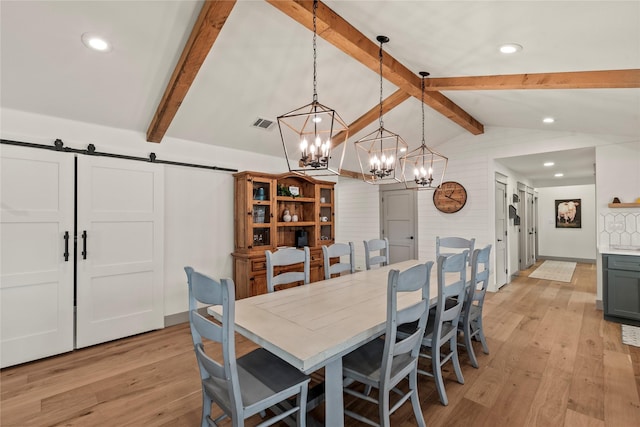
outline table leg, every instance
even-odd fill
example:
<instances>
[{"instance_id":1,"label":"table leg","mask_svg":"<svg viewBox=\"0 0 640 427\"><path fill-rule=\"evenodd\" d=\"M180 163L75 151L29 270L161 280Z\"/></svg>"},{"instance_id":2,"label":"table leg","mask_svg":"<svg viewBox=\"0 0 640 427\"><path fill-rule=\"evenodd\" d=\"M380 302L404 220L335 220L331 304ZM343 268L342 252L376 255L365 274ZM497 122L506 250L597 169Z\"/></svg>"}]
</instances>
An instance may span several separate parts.
<instances>
[{"instance_id":1,"label":"table leg","mask_svg":"<svg viewBox=\"0 0 640 427\"><path fill-rule=\"evenodd\" d=\"M342 358L337 358L325 365L325 426L338 427L344 427L344 422L343 388L342 387Z\"/></svg>"}]
</instances>

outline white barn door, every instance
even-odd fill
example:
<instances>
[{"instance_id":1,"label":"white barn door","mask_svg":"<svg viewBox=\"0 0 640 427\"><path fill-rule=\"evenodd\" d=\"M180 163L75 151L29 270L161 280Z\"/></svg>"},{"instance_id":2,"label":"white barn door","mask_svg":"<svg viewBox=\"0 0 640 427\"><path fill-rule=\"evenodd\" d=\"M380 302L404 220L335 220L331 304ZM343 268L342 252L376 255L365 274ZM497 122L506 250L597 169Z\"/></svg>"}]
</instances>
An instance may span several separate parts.
<instances>
[{"instance_id":1,"label":"white barn door","mask_svg":"<svg viewBox=\"0 0 640 427\"><path fill-rule=\"evenodd\" d=\"M0 255L0 301L1 343L0 368L73 350L73 282L74 260L73 246L74 178L73 156L63 153L6 145L0 146L0 198L1 202L0 223L1 250Z\"/></svg>"},{"instance_id":2,"label":"white barn door","mask_svg":"<svg viewBox=\"0 0 640 427\"><path fill-rule=\"evenodd\" d=\"M164 327L163 278L163 241L164 179L162 166L133 161L87 156L81 156L78 162L78 235L76 347L83 347L147 331Z\"/></svg>"}]
</instances>

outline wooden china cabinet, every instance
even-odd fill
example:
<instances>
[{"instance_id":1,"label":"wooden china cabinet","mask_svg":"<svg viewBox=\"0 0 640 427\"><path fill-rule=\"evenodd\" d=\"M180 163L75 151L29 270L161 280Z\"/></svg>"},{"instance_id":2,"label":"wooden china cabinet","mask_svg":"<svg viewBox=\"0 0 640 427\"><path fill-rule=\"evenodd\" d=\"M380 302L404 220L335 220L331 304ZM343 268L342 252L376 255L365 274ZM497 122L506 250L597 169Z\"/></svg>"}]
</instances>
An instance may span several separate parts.
<instances>
[{"instance_id":1,"label":"wooden china cabinet","mask_svg":"<svg viewBox=\"0 0 640 427\"><path fill-rule=\"evenodd\" d=\"M311 254L310 279L313 283L324 278L323 256L321 246L334 243L335 233L334 183L292 173L286 173L277 175L247 171L234 174L235 181L234 234L235 248L233 253L234 277L237 299L267 293L265 249L273 251L283 247L303 247L305 238Z\"/></svg>"}]
</instances>

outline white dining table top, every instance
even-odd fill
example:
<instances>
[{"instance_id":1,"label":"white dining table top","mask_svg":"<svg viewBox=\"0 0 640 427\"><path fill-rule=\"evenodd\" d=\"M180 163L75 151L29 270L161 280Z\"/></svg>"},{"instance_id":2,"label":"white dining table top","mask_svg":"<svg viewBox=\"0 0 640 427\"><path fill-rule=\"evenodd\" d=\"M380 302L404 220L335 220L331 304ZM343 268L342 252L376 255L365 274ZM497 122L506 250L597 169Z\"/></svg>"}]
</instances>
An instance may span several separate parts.
<instances>
[{"instance_id":1,"label":"white dining table top","mask_svg":"<svg viewBox=\"0 0 640 427\"><path fill-rule=\"evenodd\" d=\"M336 358L342 356L384 332L386 320L387 286L388 273L391 269L404 270L421 262L410 260L371 270L359 272L292 288L239 300L235 303L235 317L236 331L273 353L305 373L311 373ZM398 308L406 307L420 300L421 291L410 293L401 293L398 299ZM430 300L434 305L437 294L436 265L431 273ZM209 313L220 319L220 306L208 308Z\"/></svg>"}]
</instances>

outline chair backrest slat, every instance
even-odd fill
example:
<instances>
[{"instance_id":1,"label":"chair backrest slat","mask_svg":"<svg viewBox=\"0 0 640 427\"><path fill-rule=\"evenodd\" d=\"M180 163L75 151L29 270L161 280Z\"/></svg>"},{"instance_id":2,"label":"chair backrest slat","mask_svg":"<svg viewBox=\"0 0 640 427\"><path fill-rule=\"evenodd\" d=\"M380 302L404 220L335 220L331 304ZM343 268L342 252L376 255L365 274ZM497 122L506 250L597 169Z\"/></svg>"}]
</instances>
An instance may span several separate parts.
<instances>
[{"instance_id":1,"label":"chair backrest slat","mask_svg":"<svg viewBox=\"0 0 640 427\"><path fill-rule=\"evenodd\" d=\"M387 238L381 239L374 239L366 241L367 240L363 241L365 250L365 257L366 269L370 270L372 266L377 265L388 265L389 261L389 242ZM373 252L378 252L379 250L379 255L371 254Z\"/></svg>"},{"instance_id":2,"label":"chair backrest slat","mask_svg":"<svg viewBox=\"0 0 640 427\"><path fill-rule=\"evenodd\" d=\"M438 259L438 293L434 333L440 334L443 322L451 322L455 328L457 325L463 306L466 290L466 275L467 259L469 251L465 250L460 254L456 254L446 257L441 255ZM458 275L458 280L445 286L447 274L454 274ZM448 308L445 302L448 298L451 301L455 300L456 304L451 304Z\"/></svg>"},{"instance_id":3,"label":"chair backrest slat","mask_svg":"<svg viewBox=\"0 0 640 427\"><path fill-rule=\"evenodd\" d=\"M470 304L477 301L477 305L482 306L488 285L488 283L490 272L490 254L492 245L488 245L482 249L476 249L472 255L471 268L471 278L470 295L467 296L467 300ZM481 266L483 270L479 270Z\"/></svg>"},{"instance_id":4,"label":"chair backrest slat","mask_svg":"<svg viewBox=\"0 0 640 427\"><path fill-rule=\"evenodd\" d=\"M235 311L235 286L232 279L221 279L219 282L189 267L184 267L187 274L189 289L189 307L197 307L190 310L190 325L196 356L200 370L201 378L205 379L209 376L219 379L227 390L231 406L235 407L235 413L239 413L243 404L241 395L236 362L234 333ZM199 304L222 306L222 320L219 325L197 312L197 308ZM222 344L222 364L206 353L202 338Z\"/></svg>"},{"instance_id":5,"label":"chair backrest slat","mask_svg":"<svg viewBox=\"0 0 640 427\"><path fill-rule=\"evenodd\" d=\"M410 352L416 364L427 321L429 300L429 286L431 270L433 262L414 266L402 272L391 270L388 275L387 302L387 320L385 334L385 345L383 353L383 363L381 369L381 377L383 381L389 379L394 358ZM422 298L419 302L400 310L397 309L398 292L416 292L421 291ZM417 321L417 328L413 333L401 339L397 339L397 329L399 325Z\"/></svg>"},{"instance_id":6,"label":"chair backrest slat","mask_svg":"<svg viewBox=\"0 0 640 427\"><path fill-rule=\"evenodd\" d=\"M460 253L464 250L468 250L469 252L467 260L469 263L471 260L471 256L474 250L475 244L475 238L469 239L458 237L442 237L436 236L436 261L441 255L448 256L456 253ZM454 249L454 251L448 250L446 249Z\"/></svg>"},{"instance_id":7,"label":"chair backrest slat","mask_svg":"<svg viewBox=\"0 0 640 427\"><path fill-rule=\"evenodd\" d=\"M280 249L275 252L265 251L266 259L266 268L267 286L268 292L275 292L275 286L301 281L305 284L310 283L310 248L305 246L302 250L291 248ZM286 266L303 263L303 270L300 272L287 272L277 275L274 272L276 266Z\"/></svg>"},{"instance_id":8,"label":"chair backrest slat","mask_svg":"<svg viewBox=\"0 0 640 427\"><path fill-rule=\"evenodd\" d=\"M322 246L325 276L325 279L330 279L332 274L339 274L347 271L351 273L355 273L355 251L353 242L347 243L338 243L327 246ZM330 258L344 257L349 256L349 262L345 262L341 259L336 263L332 265L330 263Z\"/></svg>"}]
</instances>

